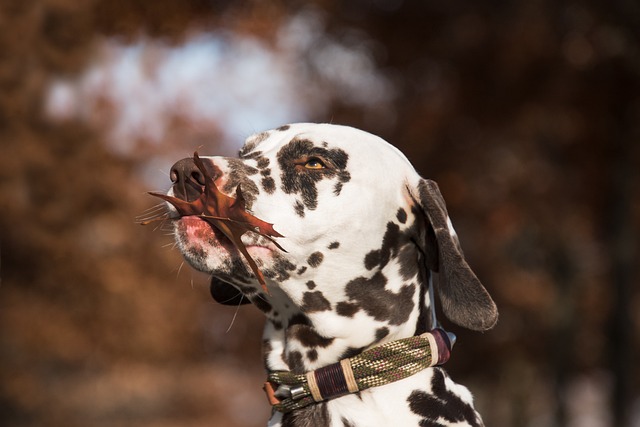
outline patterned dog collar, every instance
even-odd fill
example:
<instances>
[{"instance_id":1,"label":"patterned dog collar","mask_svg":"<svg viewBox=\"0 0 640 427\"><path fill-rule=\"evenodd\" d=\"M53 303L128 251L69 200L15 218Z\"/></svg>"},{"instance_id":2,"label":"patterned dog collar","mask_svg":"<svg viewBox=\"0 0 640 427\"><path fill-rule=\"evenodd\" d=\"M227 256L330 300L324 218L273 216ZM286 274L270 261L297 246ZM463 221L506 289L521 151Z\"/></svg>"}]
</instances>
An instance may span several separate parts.
<instances>
[{"instance_id":1,"label":"patterned dog collar","mask_svg":"<svg viewBox=\"0 0 640 427\"><path fill-rule=\"evenodd\" d=\"M275 410L285 413L304 407L313 403L324 401L404 379L426 368L444 364L449 358L452 347L455 341L455 336L446 332L442 329L437 328L421 335L389 342L365 351L358 355L303 374L295 374L289 371L275 371L270 373L263 387L269 402Z\"/></svg>"}]
</instances>

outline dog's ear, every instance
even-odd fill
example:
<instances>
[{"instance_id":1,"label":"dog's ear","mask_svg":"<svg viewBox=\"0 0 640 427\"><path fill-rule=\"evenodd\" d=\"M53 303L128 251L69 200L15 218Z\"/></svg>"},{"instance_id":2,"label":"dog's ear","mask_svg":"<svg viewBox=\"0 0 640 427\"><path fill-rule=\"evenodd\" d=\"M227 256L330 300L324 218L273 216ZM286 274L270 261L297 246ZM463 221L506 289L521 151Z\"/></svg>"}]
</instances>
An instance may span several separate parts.
<instances>
[{"instance_id":1,"label":"dog's ear","mask_svg":"<svg viewBox=\"0 0 640 427\"><path fill-rule=\"evenodd\" d=\"M490 329L496 324L498 316L497 307L488 293L467 263L465 259L456 234L449 218L444 200L436 183L430 180L421 179L418 185L418 201L427 218L426 241L423 248L425 254L427 269L438 273L437 277L436 286L441 303L443 312L448 319L459 325L472 330L483 331Z\"/></svg>"},{"instance_id":2,"label":"dog's ear","mask_svg":"<svg viewBox=\"0 0 640 427\"><path fill-rule=\"evenodd\" d=\"M211 295L215 301L221 304L235 306L251 303L249 299L244 297L240 290L239 290L232 285L215 277L212 277L210 283L210 291Z\"/></svg>"}]
</instances>

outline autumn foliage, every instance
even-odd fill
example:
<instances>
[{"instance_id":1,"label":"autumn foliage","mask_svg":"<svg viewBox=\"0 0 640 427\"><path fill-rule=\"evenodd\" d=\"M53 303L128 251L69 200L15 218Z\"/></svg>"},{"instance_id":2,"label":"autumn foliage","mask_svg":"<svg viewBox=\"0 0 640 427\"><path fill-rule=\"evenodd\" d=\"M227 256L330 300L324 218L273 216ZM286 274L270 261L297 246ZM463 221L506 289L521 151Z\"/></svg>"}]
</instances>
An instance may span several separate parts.
<instances>
[{"instance_id":1,"label":"autumn foliage","mask_svg":"<svg viewBox=\"0 0 640 427\"><path fill-rule=\"evenodd\" d=\"M545 425L637 426L640 380L637 365L640 331L638 273L640 134L640 8L632 1L404 1L400 0L283 2L176 0L142 1L8 0L0 6L0 418L9 426L263 426L270 411L260 389L264 378L260 357L262 316L251 306L225 307L211 301L207 278L186 267L164 225L140 227L134 219L158 203L147 191L165 192L169 185L168 170L175 161L194 152L231 155L266 119L329 122L351 125L379 135L400 148L425 177L438 181L468 260L499 306L500 320L495 329L483 334L455 330L459 338L447 367L454 379L472 389L487 426ZM223 215L218 208L203 214L235 240L247 229L225 219L244 216L239 192ZM203 53L195 63L186 59L185 52ZM203 193L219 199L214 185Z\"/></svg>"}]
</instances>

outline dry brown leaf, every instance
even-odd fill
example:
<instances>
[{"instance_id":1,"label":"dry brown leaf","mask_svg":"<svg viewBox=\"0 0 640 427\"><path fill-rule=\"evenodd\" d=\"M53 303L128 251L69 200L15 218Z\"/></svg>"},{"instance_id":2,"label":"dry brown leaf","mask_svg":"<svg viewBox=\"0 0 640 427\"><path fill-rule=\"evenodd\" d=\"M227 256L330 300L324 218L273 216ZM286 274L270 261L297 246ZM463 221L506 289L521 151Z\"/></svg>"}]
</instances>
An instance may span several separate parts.
<instances>
[{"instance_id":1,"label":"dry brown leaf","mask_svg":"<svg viewBox=\"0 0 640 427\"><path fill-rule=\"evenodd\" d=\"M201 194L196 200L189 202L179 198L156 192L150 192L151 195L162 199L173 205L181 216L198 216L223 233L237 248L247 261L263 289L268 293L265 279L254 260L249 254L244 244L241 240L241 236L247 232L253 232L267 238L279 249L286 252L273 238L283 236L274 229L272 224L263 221L249 213L246 209L246 203L239 185L236 189L236 198L230 197L221 192L217 187L214 180L208 173L196 151L193 158L196 165L204 177L205 182ZM153 221L145 221L143 225Z\"/></svg>"}]
</instances>

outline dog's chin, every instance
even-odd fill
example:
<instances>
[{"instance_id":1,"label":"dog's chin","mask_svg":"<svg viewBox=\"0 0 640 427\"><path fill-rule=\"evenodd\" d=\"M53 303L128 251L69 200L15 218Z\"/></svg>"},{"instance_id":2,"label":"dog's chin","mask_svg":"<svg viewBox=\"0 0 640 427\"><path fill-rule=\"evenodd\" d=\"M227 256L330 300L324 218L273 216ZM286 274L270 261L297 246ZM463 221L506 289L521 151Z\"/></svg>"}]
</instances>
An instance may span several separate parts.
<instances>
[{"instance_id":1,"label":"dog's chin","mask_svg":"<svg viewBox=\"0 0 640 427\"><path fill-rule=\"evenodd\" d=\"M255 278L246 260L232 242L221 232L199 217L193 216L186 216L175 221L174 232L177 245L185 259L193 268L209 274L228 278L235 277L246 283ZM248 252L260 267L269 267L273 262L273 249L260 240L243 236L243 241Z\"/></svg>"}]
</instances>

